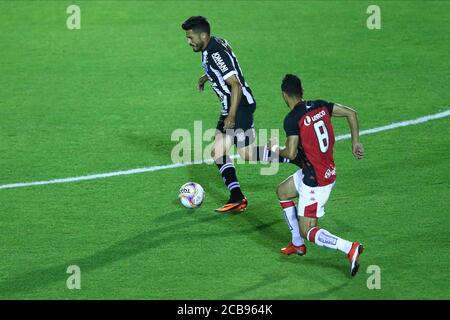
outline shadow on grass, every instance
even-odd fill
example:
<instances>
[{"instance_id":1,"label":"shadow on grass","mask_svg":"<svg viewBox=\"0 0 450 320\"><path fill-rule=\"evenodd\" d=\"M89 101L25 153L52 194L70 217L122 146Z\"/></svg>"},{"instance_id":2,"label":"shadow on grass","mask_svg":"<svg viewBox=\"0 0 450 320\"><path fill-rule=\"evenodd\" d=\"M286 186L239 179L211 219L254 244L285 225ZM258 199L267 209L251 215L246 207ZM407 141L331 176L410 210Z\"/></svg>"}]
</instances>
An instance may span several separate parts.
<instances>
[{"instance_id":1,"label":"shadow on grass","mask_svg":"<svg viewBox=\"0 0 450 320\"><path fill-rule=\"evenodd\" d=\"M350 281L345 280L344 282L338 285L335 285L325 279L318 278L313 280L317 282L321 285L329 288L329 289L311 294L303 294L288 293L274 296L267 294L264 296L260 296L255 299L282 300L308 300L329 299L335 294L349 285ZM266 287L270 286L273 284L287 279L288 277L275 274L265 274L262 279L251 285L223 295L218 298L220 300L245 299L254 299L260 289ZM286 291L291 291L296 290L286 286ZM301 273L295 276L302 276ZM267 293L271 290L266 289ZM304 276L309 276L308 274L304 274ZM303 290L305 288L297 288Z\"/></svg>"},{"instance_id":2,"label":"shadow on grass","mask_svg":"<svg viewBox=\"0 0 450 320\"><path fill-rule=\"evenodd\" d=\"M206 196L205 197L205 204L212 204L218 207L218 204L223 205L228 199L228 191L222 180L221 176L216 165L214 164L202 164L200 165L194 165L187 167L189 177L190 181L196 182L200 184L204 188Z\"/></svg>"},{"instance_id":3,"label":"shadow on grass","mask_svg":"<svg viewBox=\"0 0 450 320\"><path fill-rule=\"evenodd\" d=\"M149 134L139 134L132 132L125 132L127 133L122 133L118 136L128 144L147 151L151 153L160 154L166 154L170 156L171 151L177 142L170 141L170 136L164 139L158 135L147 133Z\"/></svg>"},{"instance_id":4,"label":"shadow on grass","mask_svg":"<svg viewBox=\"0 0 450 320\"><path fill-rule=\"evenodd\" d=\"M217 298L222 300L239 299L263 299L286 300L307 300L332 299L335 294L350 285L352 280L348 273L342 275L342 279L340 284L335 284L323 277L317 276L322 274L322 270L331 268L343 273L348 270L347 266L344 259L339 263L331 263L327 260L325 263L323 259L308 259L297 257L281 257L279 261L297 264L300 267L298 273L292 274L292 277L302 277L307 278L311 282L317 282L319 286L328 288L325 290L308 294L304 293L309 291L304 288L294 287L290 287L288 282L286 282L286 294L276 295L270 295L270 286L276 283L289 280L290 276L282 275L276 273L264 274L261 279L250 285L227 293ZM261 289L265 288L264 293L261 297ZM311 286L311 290L315 290L316 286ZM300 290L301 293L292 293ZM293 286L295 281L290 282Z\"/></svg>"},{"instance_id":5,"label":"shadow on grass","mask_svg":"<svg viewBox=\"0 0 450 320\"><path fill-rule=\"evenodd\" d=\"M262 279L251 285L232 292L227 293L223 295L218 298L220 300L224 300L241 299L241 297L248 298L249 294L264 287L269 286L276 282L278 282L286 279L286 276L282 276L275 274L264 274ZM262 299L273 299L273 297L268 296L266 297L262 297Z\"/></svg>"},{"instance_id":6,"label":"shadow on grass","mask_svg":"<svg viewBox=\"0 0 450 320\"><path fill-rule=\"evenodd\" d=\"M330 283L326 283L326 284L329 288L329 289L311 294L306 295L304 294L300 295L296 294L292 294L280 295L272 298L276 300L316 300L329 299L333 299L332 296L349 285L351 283L348 281L346 281L336 286ZM316 281L319 282L323 285L323 281Z\"/></svg>"},{"instance_id":7,"label":"shadow on grass","mask_svg":"<svg viewBox=\"0 0 450 320\"><path fill-rule=\"evenodd\" d=\"M205 217L204 215L196 215L186 216L180 221L180 217L185 210L178 210L167 214L169 216L177 217L177 223L167 223L163 226L149 230L127 240L121 241L106 249L84 258L76 259L50 267L36 270L27 273L21 274L9 279L0 282L0 297L8 299L14 298L14 295L20 293L28 293L40 288L44 288L52 283L59 282L64 286L67 279L66 268L70 265L76 264L81 267L83 273L89 272L104 267L104 266L151 249L179 240L173 236L174 232L183 233L189 232L190 224L188 220L194 219L196 224L207 224L227 217L217 214L212 214ZM227 230L221 233L210 233L207 228L200 232L191 233L189 239L193 239L224 238L249 234L261 229L270 228L270 225L264 225L257 228L250 228L237 231Z\"/></svg>"},{"instance_id":8,"label":"shadow on grass","mask_svg":"<svg viewBox=\"0 0 450 320\"><path fill-rule=\"evenodd\" d=\"M331 249L321 248L317 248L316 252L314 252L315 257L311 257L311 253L304 257L292 256L287 257L282 255L279 259L279 262L295 264L302 268L306 275L310 272L305 272L305 269L312 272L315 270L326 269L333 269L337 271L342 274L343 278L351 278L349 274L349 268L350 266L346 256L343 254L339 257L330 261L329 257L325 259L320 251L326 251ZM308 246L313 246L313 243ZM332 252L328 252L329 255Z\"/></svg>"},{"instance_id":9,"label":"shadow on grass","mask_svg":"<svg viewBox=\"0 0 450 320\"><path fill-rule=\"evenodd\" d=\"M217 297L221 300L240 299L264 299L287 300L306 300L329 299L334 295L349 285L351 280L349 275L342 277L342 283L337 285L323 277L316 276L323 269L327 269L332 268L340 271L347 270L343 263L334 263L330 264L327 260L324 264L324 259L307 260L303 258L291 259L296 257L285 257L291 263L298 264L307 268L308 270L310 265L315 272L305 272L305 268L299 269L298 273L292 275L292 277L303 277L312 282L317 282L322 287L328 288L327 290L316 292L309 294L305 294L305 288L289 287L289 282L286 282L286 294L276 295L270 295L270 288L264 289L265 294L261 297L261 288L269 287L275 283L289 280L290 276L282 275L278 273L267 273L263 275L261 279L250 285ZM302 294L292 293L298 290L302 291ZM294 285L295 281L291 281L292 285ZM310 289L314 290L315 286Z\"/></svg>"}]
</instances>

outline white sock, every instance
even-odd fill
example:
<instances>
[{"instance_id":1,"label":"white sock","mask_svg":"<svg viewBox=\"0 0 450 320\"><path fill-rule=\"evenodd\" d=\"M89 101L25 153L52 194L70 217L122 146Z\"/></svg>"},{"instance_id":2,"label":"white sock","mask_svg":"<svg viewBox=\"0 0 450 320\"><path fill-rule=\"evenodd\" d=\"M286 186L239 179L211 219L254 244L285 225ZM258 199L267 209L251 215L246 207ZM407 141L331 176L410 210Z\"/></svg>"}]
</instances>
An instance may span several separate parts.
<instances>
[{"instance_id":1,"label":"white sock","mask_svg":"<svg viewBox=\"0 0 450 320\"><path fill-rule=\"evenodd\" d=\"M309 241L313 242L318 245L324 247L333 249L337 249L347 254L350 252L352 246L352 242L346 240L336 236L328 232L327 230L318 228L312 228L308 233L307 237Z\"/></svg>"},{"instance_id":2,"label":"white sock","mask_svg":"<svg viewBox=\"0 0 450 320\"><path fill-rule=\"evenodd\" d=\"M299 225L298 221L297 212L294 201L280 201L280 203L283 209L285 218L292 235L292 243L296 246L300 246L304 244L303 238L301 237L299 229Z\"/></svg>"}]
</instances>

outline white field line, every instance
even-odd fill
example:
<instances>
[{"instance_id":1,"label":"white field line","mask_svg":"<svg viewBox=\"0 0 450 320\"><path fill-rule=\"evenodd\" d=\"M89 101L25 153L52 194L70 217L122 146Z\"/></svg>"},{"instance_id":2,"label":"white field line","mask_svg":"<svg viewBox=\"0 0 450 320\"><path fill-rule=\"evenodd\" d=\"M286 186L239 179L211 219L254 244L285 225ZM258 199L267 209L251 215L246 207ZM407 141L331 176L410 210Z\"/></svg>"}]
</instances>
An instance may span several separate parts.
<instances>
[{"instance_id":1,"label":"white field line","mask_svg":"<svg viewBox=\"0 0 450 320\"><path fill-rule=\"evenodd\" d=\"M118 176L158 171L168 169L172 169L205 163L212 163L212 159L206 159L208 160L201 161L154 166L147 167L113 172L82 176L42 181L28 182L8 184L0 185L0 189L6 189L27 187L32 186L65 183L89 180L93 180ZM375 133L407 126L414 125L450 116L450 110L445 110L447 111L421 117L416 119L393 123L389 125L384 126L361 131L360 130L360 135L367 135ZM350 138L350 134L336 136L336 141L342 140ZM235 160L239 155L234 155L230 157Z\"/></svg>"}]
</instances>

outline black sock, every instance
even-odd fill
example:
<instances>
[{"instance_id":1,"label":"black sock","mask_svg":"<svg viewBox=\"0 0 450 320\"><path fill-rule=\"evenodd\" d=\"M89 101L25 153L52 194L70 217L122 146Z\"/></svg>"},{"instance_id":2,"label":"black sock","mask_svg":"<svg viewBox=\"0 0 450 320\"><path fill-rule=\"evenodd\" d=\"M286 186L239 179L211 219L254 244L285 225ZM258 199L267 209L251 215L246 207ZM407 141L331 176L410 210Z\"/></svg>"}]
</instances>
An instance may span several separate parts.
<instances>
[{"instance_id":1,"label":"black sock","mask_svg":"<svg viewBox=\"0 0 450 320\"><path fill-rule=\"evenodd\" d=\"M223 156L222 158L218 158L215 162L217 166L225 184L230 191L230 198L229 202L235 202L243 199L244 197L242 192L236 175L236 171L234 166L231 160L228 156Z\"/></svg>"},{"instance_id":2,"label":"black sock","mask_svg":"<svg viewBox=\"0 0 450 320\"><path fill-rule=\"evenodd\" d=\"M302 157L300 152L298 152L296 158L295 158L292 160L290 162L295 165L301 168L303 168L303 162Z\"/></svg>"},{"instance_id":3,"label":"black sock","mask_svg":"<svg viewBox=\"0 0 450 320\"><path fill-rule=\"evenodd\" d=\"M287 163L291 163L301 167L301 159L299 155L293 160L279 156L279 154L273 152L266 146L258 146L254 148L253 153L253 161L272 162Z\"/></svg>"}]
</instances>

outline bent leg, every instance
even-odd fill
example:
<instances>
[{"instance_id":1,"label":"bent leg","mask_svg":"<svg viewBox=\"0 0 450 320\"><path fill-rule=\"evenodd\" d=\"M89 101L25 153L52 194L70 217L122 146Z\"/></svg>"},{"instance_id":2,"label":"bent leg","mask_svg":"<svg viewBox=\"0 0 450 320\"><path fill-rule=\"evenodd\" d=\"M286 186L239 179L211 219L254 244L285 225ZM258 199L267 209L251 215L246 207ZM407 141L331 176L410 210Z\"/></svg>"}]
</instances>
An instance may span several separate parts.
<instances>
[{"instance_id":1,"label":"bent leg","mask_svg":"<svg viewBox=\"0 0 450 320\"><path fill-rule=\"evenodd\" d=\"M241 200L245 198L241 190L239 182L237 178L236 171L232 161L228 155L230 149L233 144L232 138L228 135L217 131L211 154L218 168L224 182L230 192L230 198L228 203L233 203Z\"/></svg>"},{"instance_id":2,"label":"bent leg","mask_svg":"<svg viewBox=\"0 0 450 320\"><path fill-rule=\"evenodd\" d=\"M285 218L292 236L292 244L297 247L303 245L304 242L300 234L299 227L298 217L297 213L297 209L294 202L291 200L298 196L297 190L296 190L293 176L290 176L279 185L277 189L277 195L284 213Z\"/></svg>"},{"instance_id":3,"label":"bent leg","mask_svg":"<svg viewBox=\"0 0 450 320\"><path fill-rule=\"evenodd\" d=\"M232 138L229 136L217 130L215 136L214 141L211 152L211 156L212 158L216 163L225 156L228 155L229 151L231 148L233 144Z\"/></svg>"},{"instance_id":4,"label":"bent leg","mask_svg":"<svg viewBox=\"0 0 450 320\"><path fill-rule=\"evenodd\" d=\"M311 242L316 244L316 245L332 249L339 250L347 254L349 253L352 247L352 242L341 238L333 234L326 230L317 227L317 219L301 217L300 218L301 234L307 239Z\"/></svg>"}]
</instances>

